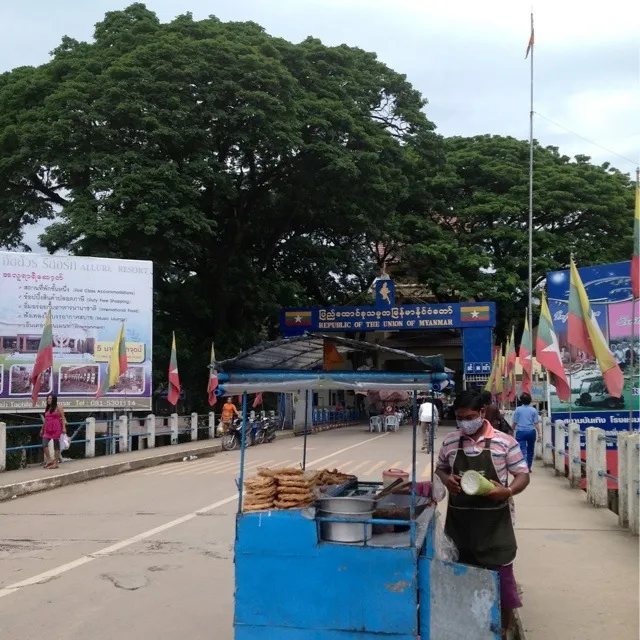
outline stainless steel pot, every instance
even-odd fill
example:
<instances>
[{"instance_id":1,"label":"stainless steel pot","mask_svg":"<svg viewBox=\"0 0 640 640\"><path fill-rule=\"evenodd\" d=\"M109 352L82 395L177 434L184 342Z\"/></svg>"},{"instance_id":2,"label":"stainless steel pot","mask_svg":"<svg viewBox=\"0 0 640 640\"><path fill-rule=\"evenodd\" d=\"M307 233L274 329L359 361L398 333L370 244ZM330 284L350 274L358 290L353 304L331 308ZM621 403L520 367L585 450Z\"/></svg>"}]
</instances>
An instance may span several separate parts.
<instances>
[{"instance_id":1,"label":"stainless steel pot","mask_svg":"<svg viewBox=\"0 0 640 640\"><path fill-rule=\"evenodd\" d=\"M372 524L363 525L359 522L322 522L320 525L320 539L327 541L345 543L357 543L370 540L372 536ZM322 511L317 511L317 517L321 518L325 517L330 518L336 517L364 521L372 518L374 512L358 513L334 513Z\"/></svg>"},{"instance_id":2,"label":"stainless steel pot","mask_svg":"<svg viewBox=\"0 0 640 640\"><path fill-rule=\"evenodd\" d=\"M320 510L334 515L343 514L360 514L374 512L377 501L372 497L360 496L354 497L335 497L321 498L318 502L318 506Z\"/></svg>"}]
</instances>

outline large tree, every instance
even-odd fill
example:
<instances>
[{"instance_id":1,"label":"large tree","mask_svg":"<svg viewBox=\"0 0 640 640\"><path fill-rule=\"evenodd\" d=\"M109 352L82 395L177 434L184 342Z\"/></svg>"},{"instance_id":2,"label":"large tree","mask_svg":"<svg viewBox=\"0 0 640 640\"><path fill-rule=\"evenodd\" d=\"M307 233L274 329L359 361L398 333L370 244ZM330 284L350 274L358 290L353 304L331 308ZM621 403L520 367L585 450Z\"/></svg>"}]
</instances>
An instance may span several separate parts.
<instances>
[{"instance_id":1,"label":"large tree","mask_svg":"<svg viewBox=\"0 0 640 640\"><path fill-rule=\"evenodd\" d=\"M297 302L340 302L363 291L375 276L376 262L370 246L398 235L395 217L416 194L416 186L435 173L440 143L423 111L425 102L404 77L378 61L374 54L345 46L327 47L312 38L297 45L272 37L255 23L223 23L215 18L195 22L188 14L164 25L140 3L109 14L96 26L93 43L65 38L48 63L36 68L20 68L0 76L0 225L4 230L0 245L20 247L24 224L55 217L41 240L46 248L83 255L152 259L155 267L157 357L167 358L169 331L176 328L183 354L188 354L192 367L182 369L189 389L204 384L208 342L215 336L221 354L227 354L273 331L279 305Z\"/></svg>"},{"instance_id":2,"label":"large tree","mask_svg":"<svg viewBox=\"0 0 640 640\"><path fill-rule=\"evenodd\" d=\"M510 137L483 135L468 138L456 137L445 139L446 163L430 183L432 205L421 212L403 217L403 224L410 229L414 240L402 251L406 266L442 300L474 298L497 301L499 310L499 333L504 337L510 325L523 320L528 301L529 144ZM629 259L631 252L633 208L633 188L629 176L606 164L596 166L585 155L572 158L561 154L556 147L534 147L533 270L534 286L540 285L549 271L566 268L572 252L579 266Z\"/></svg>"}]
</instances>

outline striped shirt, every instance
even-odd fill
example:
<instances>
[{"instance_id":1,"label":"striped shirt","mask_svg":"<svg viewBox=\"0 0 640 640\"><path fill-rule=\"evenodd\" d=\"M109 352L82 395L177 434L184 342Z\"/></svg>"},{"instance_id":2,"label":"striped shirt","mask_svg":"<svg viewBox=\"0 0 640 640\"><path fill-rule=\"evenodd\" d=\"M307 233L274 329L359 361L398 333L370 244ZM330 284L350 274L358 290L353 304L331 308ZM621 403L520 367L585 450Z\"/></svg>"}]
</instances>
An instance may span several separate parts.
<instances>
[{"instance_id":1,"label":"striped shirt","mask_svg":"<svg viewBox=\"0 0 640 640\"><path fill-rule=\"evenodd\" d=\"M528 466L522 454L521 448L515 439L507 434L496 430L488 423L485 434L476 441L456 430L446 436L439 453L436 468L451 473L461 437L463 438L463 448L466 455L470 457L480 454L484 448L486 439L491 439L490 447L493 461L499 480L506 487L508 483L508 474L517 475L529 472Z\"/></svg>"}]
</instances>

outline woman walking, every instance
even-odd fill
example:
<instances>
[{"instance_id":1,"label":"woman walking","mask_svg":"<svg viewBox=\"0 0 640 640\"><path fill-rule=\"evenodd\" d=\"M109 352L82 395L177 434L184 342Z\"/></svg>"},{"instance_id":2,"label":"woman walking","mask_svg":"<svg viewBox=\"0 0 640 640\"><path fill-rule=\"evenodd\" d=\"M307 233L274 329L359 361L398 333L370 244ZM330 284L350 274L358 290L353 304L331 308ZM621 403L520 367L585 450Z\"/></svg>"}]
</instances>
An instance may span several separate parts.
<instances>
[{"instance_id":1,"label":"woman walking","mask_svg":"<svg viewBox=\"0 0 640 640\"><path fill-rule=\"evenodd\" d=\"M53 395L47 396L44 420L44 424L40 434L42 438L42 442L44 457L44 467L53 469L58 468L60 460L60 438L63 433L66 434L66 419L62 407L57 404L57 396ZM53 440L54 448L54 459L51 460L49 449L49 442Z\"/></svg>"}]
</instances>

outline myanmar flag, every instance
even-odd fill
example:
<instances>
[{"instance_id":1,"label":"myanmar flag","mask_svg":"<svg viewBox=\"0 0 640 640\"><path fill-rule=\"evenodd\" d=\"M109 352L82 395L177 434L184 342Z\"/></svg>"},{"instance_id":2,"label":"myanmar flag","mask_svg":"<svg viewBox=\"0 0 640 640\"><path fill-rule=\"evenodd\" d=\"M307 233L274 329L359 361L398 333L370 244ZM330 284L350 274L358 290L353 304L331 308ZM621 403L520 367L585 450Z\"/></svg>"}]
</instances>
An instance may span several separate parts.
<instances>
[{"instance_id":1,"label":"myanmar flag","mask_svg":"<svg viewBox=\"0 0 640 640\"><path fill-rule=\"evenodd\" d=\"M578 270L572 258L570 264L570 290L568 310L568 343L592 357L596 356L591 341L587 324L587 319L584 314L583 307L580 298L579 289L583 288L581 279Z\"/></svg>"},{"instance_id":2,"label":"myanmar flag","mask_svg":"<svg viewBox=\"0 0 640 640\"><path fill-rule=\"evenodd\" d=\"M615 398L621 398L624 386L624 376L608 346L607 340L601 330L596 317L592 309L585 289L577 271L572 263L577 278L575 284L587 330L591 347L590 353L594 355L600 368L609 394Z\"/></svg>"},{"instance_id":3,"label":"myanmar flag","mask_svg":"<svg viewBox=\"0 0 640 640\"><path fill-rule=\"evenodd\" d=\"M123 322L119 331L117 338L113 345L107 369L107 372L96 395L97 399L106 394L110 388L116 385L121 375L128 370L128 366L126 350L125 333L125 327Z\"/></svg>"},{"instance_id":4,"label":"myanmar flag","mask_svg":"<svg viewBox=\"0 0 640 640\"><path fill-rule=\"evenodd\" d=\"M634 219L634 248L631 267L631 279L633 296L634 300L640 298L640 184L636 184L635 212Z\"/></svg>"},{"instance_id":5,"label":"myanmar flag","mask_svg":"<svg viewBox=\"0 0 640 640\"><path fill-rule=\"evenodd\" d=\"M532 380L532 341L527 314L525 317L524 329L521 341L519 355L520 363L523 369L522 388L522 392L530 394L532 388L531 384Z\"/></svg>"},{"instance_id":6,"label":"myanmar flag","mask_svg":"<svg viewBox=\"0 0 640 640\"><path fill-rule=\"evenodd\" d=\"M490 318L490 307L487 305L478 305L476 306L464 305L460 307L461 319L464 322L488 322Z\"/></svg>"},{"instance_id":7,"label":"myanmar flag","mask_svg":"<svg viewBox=\"0 0 640 640\"><path fill-rule=\"evenodd\" d=\"M507 357L507 373L509 373L515 369L517 357L515 347L515 333L513 327L510 337L508 350Z\"/></svg>"},{"instance_id":8,"label":"myanmar flag","mask_svg":"<svg viewBox=\"0 0 640 640\"><path fill-rule=\"evenodd\" d=\"M171 405L175 406L177 403L181 392L178 368L175 334L174 332L173 334L168 380L169 384L168 401Z\"/></svg>"},{"instance_id":9,"label":"myanmar flag","mask_svg":"<svg viewBox=\"0 0 640 640\"><path fill-rule=\"evenodd\" d=\"M35 362L31 372L30 381L33 386L32 395L32 403L34 407L37 403L37 400L41 386L42 376L46 370L53 367L53 346L52 325L51 310L49 310L45 317L45 322Z\"/></svg>"},{"instance_id":10,"label":"myanmar flag","mask_svg":"<svg viewBox=\"0 0 640 640\"><path fill-rule=\"evenodd\" d=\"M489 392L493 394L494 392L494 388L497 369L497 353L494 348L494 353L492 362L492 366L489 378L485 386L484 390Z\"/></svg>"},{"instance_id":11,"label":"myanmar flag","mask_svg":"<svg viewBox=\"0 0 640 640\"><path fill-rule=\"evenodd\" d=\"M215 354L214 345L212 344L211 350L209 379L207 388L209 405L213 407L217 402L217 398L215 392L219 384L218 376L215 367Z\"/></svg>"},{"instance_id":12,"label":"myanmar flag","mask_svg":"<svg viewBox=\"0 0 640 640\"><path fill-rule=\"evenodd\" d=\"M312 326L312 311L308 309L306 310L301 310L285 311L285 326L290 327L294 326L305 327Z\"/></svg>"},{"instance_id":13,"label":"myanmar flag","mask_svg":"<svg viewBox=\"0 0 640 640\"><path fill-rule=\"evenodd\" d=\"M541 316L540 314L536 344L536 357L541 366L547 369L550 374L558 396L563 402L570 402L571 393L564 368L561 358L559 345L554 329L545 293L542 298Z\"/></svg>"}]
</instances>

